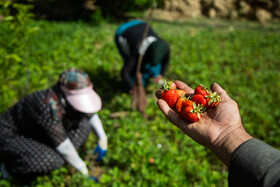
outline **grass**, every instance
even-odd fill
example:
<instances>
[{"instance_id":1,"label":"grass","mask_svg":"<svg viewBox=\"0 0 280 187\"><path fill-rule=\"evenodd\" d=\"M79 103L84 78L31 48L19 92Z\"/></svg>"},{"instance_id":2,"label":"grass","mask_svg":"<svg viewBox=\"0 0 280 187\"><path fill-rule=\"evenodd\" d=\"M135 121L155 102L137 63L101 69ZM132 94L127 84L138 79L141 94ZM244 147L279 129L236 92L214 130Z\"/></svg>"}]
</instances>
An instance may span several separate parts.
<instances>
[{"instance_id":1,"label":"grass","mask_svg":"<svg viewBox=\"0 0 280 187\"><path fill-rule=\"evenodd\" d=\"M151 84L148 88L148 104L147 108L148 120L143 119L139 113L130 109L131 97L121 92L120 73L122 61L113 41L113 35L119 24L113 23L106 23L99 26L95 26L81 22L58 22L36 21L31 26L38 26L39 30L33 34L27 42L24 63L28 62L27 68L30 73L30 79L26 79L25 73L15 63L13 71L21 72L21 76L17 81L10 77L6 78L11 82L1 82L5 87L5 92L0 93L3 98L0 102L2 113L24 95L17 90L26 88L25 84L17 84L28 81L29 85L28 93L50 86L56 82L60 72L69 67L77 67L85 70L91 77L95 86L95 90L99 93L103 101L103 107L100 116L109 139L109 146L108 153L103 163L95 163L91 158L97 140L95 135L91 134L86 144L80 152L92 171L101 170L101 179L102 185L111 186L227 186L227 169L211 152L188 137L166 120L155 104L154 92L159 86ZM228 92L229 96L238 102L244 126L251 135L275 147L280 150L280 112L279 107L280 97L279 93L280 87L279 59L280 49L280 26L272 23L266 25L244 21L200 20L191 19L183 22L167 22L153 20L151 24L156 32L170 44L171 52L170 66L165 78L169 80L181 80L193 87L201 83L209 87L212 82L217 82ZM90 186L94 184L80 175L68 165L46 176L39 177L29 186ZM0 180L0 185L7 186L18 186L13 182ZM112 117L112 113L121 112L120 117ZM149 162L150 157L154 159L154 163ZM1 73L6 70L1 69Z\"/></svg>"}]
</instances>

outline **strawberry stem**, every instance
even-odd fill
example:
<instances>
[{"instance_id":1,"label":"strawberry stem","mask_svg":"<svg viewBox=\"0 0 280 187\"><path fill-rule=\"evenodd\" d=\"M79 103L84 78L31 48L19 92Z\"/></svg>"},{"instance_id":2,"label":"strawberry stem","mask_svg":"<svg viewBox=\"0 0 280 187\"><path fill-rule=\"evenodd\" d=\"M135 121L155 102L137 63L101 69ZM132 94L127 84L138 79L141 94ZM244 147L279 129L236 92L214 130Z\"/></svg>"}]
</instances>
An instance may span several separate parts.
<instances>
[{"instance_id":1,"label":"strawberry stem","mask_svg":"<svg viewBox=\"0 0 280 187\"><path fill-rule=\"evenodd\" d=\"M202 117L200 116L204 114L203 113L206 109L203 105L199 104L197 105L194 101L193 104L193 110L189 111L192 113L196 113L199 119Z\"/></svg>"},{"instance_id":2,"label":"strawberry stem","mask_svg":"<svg viewBox=\"0 0 280 187\"><path fill-rule=\"evenodd\" d=\"M168 83L165 79L164 82L164 84L162 86L162 90L167 90L168 92L171 88L172 81L168 81Z\"/></svg>"}]
</instances>

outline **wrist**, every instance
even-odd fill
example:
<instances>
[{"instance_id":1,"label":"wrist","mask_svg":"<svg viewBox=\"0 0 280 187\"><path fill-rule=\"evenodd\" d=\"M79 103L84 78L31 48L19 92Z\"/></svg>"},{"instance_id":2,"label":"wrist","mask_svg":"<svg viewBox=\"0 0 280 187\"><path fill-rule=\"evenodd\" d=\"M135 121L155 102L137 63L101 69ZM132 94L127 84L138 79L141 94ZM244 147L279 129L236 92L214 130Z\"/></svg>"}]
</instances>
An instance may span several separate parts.
<instances>
[{"instance_id":1,"label":"wrist","mask_svg":"<svg viewBox=\"0 0 280 187\"><path fill-rule=\"evenodd\" d=\"M85 164L80 168L78 169L81 173L85 175L89 175L89 172L87 166Z\"/></svg>"},{"instance_id":2,"label":"wrist","mask_svg":"<svg viewBox=\"0 0 280 187\"><path fill-rule=\"evenodd\" d=\"M227 166L229 166L232 157L236 149L242 144L253 137L246 132L242 125L238 126L231 126L226 129L219 135L210 148L213 153Z\"/></svg>"},{"instance_id":3,"label":"wrist","mask_svg":"<svg viewBox=\"0 0 280 187\"><path fill-rule=\"evenodd\" d=\"M101 149L106 150L107 150L108 146L108 140L106 135L101 137L100 137L98 141L98 145L99 145Z\"/></svg>"}]
</instances>

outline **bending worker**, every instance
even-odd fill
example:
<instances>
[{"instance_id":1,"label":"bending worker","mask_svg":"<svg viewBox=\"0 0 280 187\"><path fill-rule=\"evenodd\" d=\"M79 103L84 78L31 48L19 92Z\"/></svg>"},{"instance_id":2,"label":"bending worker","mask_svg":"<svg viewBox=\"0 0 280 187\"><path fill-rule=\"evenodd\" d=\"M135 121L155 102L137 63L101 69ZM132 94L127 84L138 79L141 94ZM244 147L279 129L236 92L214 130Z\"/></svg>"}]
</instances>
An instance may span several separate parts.
<instances>
[{"instance_id":1,"label":"bending worker","mask_svg":"<svg viewBox=\"0 0 280 187\"><path fill-rule=\"evenodd\" d=\"M125 86L125 91L131 91L135 81L135 77L139 56L143 54L143 58L141 66L142 80L143 85L146 86L149 82L151 78L154 83L162 83L162 79L167 70L169 62L170 50L169 46L166 41L160 38L151 27L151 26L144 22L139 20L132 20L121 25L117 30L115 34L115 42L117 46L118 50L124 61L124 65L121 71L121 75ZM143 39L145 33L145 29L147 29L147 33Z\"/></svg>"}]
</instances>

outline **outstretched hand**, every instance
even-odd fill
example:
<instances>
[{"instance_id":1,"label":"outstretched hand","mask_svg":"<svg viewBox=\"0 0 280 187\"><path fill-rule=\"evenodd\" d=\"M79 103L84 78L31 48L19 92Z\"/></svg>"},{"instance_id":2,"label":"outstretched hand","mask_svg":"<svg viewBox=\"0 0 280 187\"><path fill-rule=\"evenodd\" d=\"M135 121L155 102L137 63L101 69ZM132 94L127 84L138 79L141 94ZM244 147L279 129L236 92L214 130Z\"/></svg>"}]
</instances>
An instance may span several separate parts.
<instances>
[{"instance_id":1,"label":"outstretched hand","mask_svg":"<svg viewBox=\"0 0 280 187\"><path fill-rule=\"evenodd\" d=\"M190 123L182 119L177 112L173 111L164 100L160 98L161 89L156 91L156 95L158 99L157 104L160 109L169 121L175 125L194 140L200 144L210 149L227 165L229 164L232 155L234 150L242 143L252 137L247 134L245 130L242 125L241 119L237 103L228 96L225 90L216 83L211 84L211 90L221 94L221 103L217 107L210 109L203 113L202 119L194 123ZM174 81L178 89L185 90L189 94L193 94L194 90L184 83L180 81ZM242 137L238 142L232 140L234 135Z\"/></svg>"}]
</instances>

